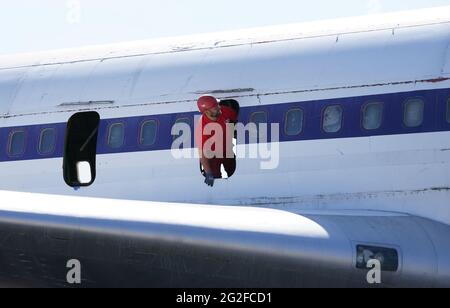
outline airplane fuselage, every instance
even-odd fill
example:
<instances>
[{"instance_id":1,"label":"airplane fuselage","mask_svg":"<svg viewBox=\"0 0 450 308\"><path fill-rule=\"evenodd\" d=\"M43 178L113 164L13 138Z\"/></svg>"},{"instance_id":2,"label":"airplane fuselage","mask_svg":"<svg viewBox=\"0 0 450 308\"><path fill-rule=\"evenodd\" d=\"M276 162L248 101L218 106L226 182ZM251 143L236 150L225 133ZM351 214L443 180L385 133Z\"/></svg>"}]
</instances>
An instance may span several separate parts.
<instances>
[{"instance_id":1,"label":"airplane fuselage","mask_svg":"<svg viewBox=\"0 0 450 308\"><path fill-rule=\"evenodd\" d=\"M354 19L352 24L343 21L333 24L303 25L181 39L177 42L166 40L29 55L0 57L0 190L176 203L267 207L298 213L343 213L347 211L390 212L427 219L445 227L450 224L450 21L450 9L432 10L433 17L424 17L417 13L387 15L384 20ZM217 180L214 188L206 187L197 157L176 159L173 153L173 124L182 121L193 131L198 119L196 101L202 94L211 94L222 100L233 99L240 104L239 122L245 125L261 117L269 124L277 124L280 129L276 139L263 144L271 154L265 157L238 157L236 173L228 179ZM96 136L95 179L91 185L75 189L66 182L62 168L66 153L69 119L76 114L95 111L101 119ZM248 153L257 145L250 142L237 144L236 151ZM192 135L190 145L183 150L186 155L196 152ZM262 168L261 162L275 161L275 168Z\"/></svg>"}]
</instances>

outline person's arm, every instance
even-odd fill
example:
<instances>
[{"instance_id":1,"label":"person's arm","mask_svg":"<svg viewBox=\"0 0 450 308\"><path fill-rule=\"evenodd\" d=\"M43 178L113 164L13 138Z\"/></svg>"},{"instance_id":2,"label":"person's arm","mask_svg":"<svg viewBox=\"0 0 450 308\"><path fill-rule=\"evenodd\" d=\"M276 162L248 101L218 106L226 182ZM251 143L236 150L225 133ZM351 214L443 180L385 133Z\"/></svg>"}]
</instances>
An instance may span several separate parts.
<instances>
[{"instance_id":1,"label":"person's arm","mask_svg":"<svg viewBox=\"0 0 450 308\"><path fill-rule=\"evenodd\" d=\"M209 155L209 157L205 152L203 148L203 147L205 140L203 135L202 122L200 122L200 126L196 129L195 138L198 146L200 161L204 169L205 173L205 184L212 187L214 184L214 176L212 172L210 161L211 160L207 158L213 156Z\"/></svg>"},{"instance_id":2,"label":"person's arm","mask_svg":"<svg viewBox=\"0 0 450 308\"><path fill-rule=\"evenodd\" d=\"M215 186L214 185L215 180L214 175L212 172L211 166L210 163L210 159L207 158L207 156L203 155L203 151L199 149L200 155L200 161L204 169L205 173L205 184L206 184L211 187Z\"/></svg>"},{"instance_id":3,"label":"person's arm","mask_svg":"<svg viewBox=\"0 0 450 308\"><path fill-rule=\"evenodd\" d=\"M211 169L210 163L208 157L207 159L204 155L200 154L200 160L203 167L206 173L211 173L212 170Z\"/></svg>"}]
</instances>

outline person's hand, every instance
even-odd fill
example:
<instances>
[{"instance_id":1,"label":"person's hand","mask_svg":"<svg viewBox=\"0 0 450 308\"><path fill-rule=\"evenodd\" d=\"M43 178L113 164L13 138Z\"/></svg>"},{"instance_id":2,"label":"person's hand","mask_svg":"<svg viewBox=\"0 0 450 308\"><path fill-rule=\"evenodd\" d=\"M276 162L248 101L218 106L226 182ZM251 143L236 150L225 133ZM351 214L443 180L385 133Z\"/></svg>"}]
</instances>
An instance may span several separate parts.
<instances>
[{"instance_id":1,"label":"person's hand","mask_svg":"<svg viewBox=\"0 0 450 308\"><path fill-rule=\"evenodd\" d=\"M213 174L211 173L206 173L205 176L205 184L211 187L215 186L214 185L215 179Z\"/></svg>"}]
</instances>

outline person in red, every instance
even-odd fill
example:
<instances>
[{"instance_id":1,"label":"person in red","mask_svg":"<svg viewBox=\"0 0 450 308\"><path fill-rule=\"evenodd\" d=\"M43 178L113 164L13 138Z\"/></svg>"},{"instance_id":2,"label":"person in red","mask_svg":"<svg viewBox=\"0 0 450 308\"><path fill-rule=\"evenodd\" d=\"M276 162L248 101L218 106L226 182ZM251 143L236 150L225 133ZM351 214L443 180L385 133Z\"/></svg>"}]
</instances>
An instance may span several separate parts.
<instances>
[{"instance_id":1,"label":"person in red","mask_svg":"<svg viewBox=\"0 0 450 308\"><path fill-rule=\"evenodd\" d=\"M200 111L202 115L196 129L196 140L200 156L200 160L205 172L205 183L209 186L213 187L215 179L222 178L221 171L222 164L225 170L229 176L234 173L236 166L236 160L233 151L232 139L234 134L233 123L237 123L238 114L233 108L225 106L221 106L219 101L214 96L206 95L200 98L197 103ZM217 132L220 127L221 133Z\"/></svg>"}]
</instances>

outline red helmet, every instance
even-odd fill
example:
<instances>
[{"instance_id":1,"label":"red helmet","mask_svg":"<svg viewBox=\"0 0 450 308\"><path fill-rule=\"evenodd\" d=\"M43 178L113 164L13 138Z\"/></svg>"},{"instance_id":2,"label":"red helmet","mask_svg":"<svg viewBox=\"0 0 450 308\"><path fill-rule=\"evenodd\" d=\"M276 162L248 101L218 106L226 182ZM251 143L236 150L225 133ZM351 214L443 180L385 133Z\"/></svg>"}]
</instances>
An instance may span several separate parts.
<instances>
[{"instance_id":1,"label":"red helmet","mask_svg":"<svg viewBox=\"0 0 450 308\"><path fill-rule=\"evenodd\" d=\"M205 95L205 96L200 97L197 103L198 107L198 108L202 114L206 111L208 110L219 106L219 104L218 100L214 97L209 95Z\"/></svg>"}]
</instances>

